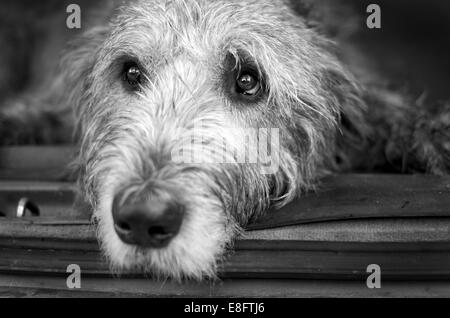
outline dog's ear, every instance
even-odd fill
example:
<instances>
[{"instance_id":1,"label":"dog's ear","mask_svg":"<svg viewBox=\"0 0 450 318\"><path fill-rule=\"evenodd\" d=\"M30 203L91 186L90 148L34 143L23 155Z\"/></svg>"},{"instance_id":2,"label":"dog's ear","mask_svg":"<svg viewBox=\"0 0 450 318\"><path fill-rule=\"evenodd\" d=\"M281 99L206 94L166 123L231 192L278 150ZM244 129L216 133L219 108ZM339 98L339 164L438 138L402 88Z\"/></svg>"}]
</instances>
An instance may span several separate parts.
<instances>
[{"instance_id":1,"label":"dog's ear","mask_svg":"<svg viewBox=\"0 0 450 318\"><path fill-rule=\"evenodd\" d=\"M358 5L351 4L347 1L343 0L290 0L289 3L291 7L296 13L304 18L307 25L313 28L320 33L339 42L348 38L356 33L362 24L362 17L357 10Z\"/></svg>"},{"instance_id":2,"label":"dog's ear","mask_svg":"<svg viewBox=\"0 0 450 318\"><path fill-rule=\"evenodd\" d=\"M69 91L67 95L69 96L66 101L70 105L66 105L75 110L75 115L78 116L78 114L86 86L89 79L89 75L94 67L96 57L98 52L110 31L109 27L104 26L100 27L94 27L70 43L64 53L61 63L61 68L64 76L64 85Z\"/></svg>"},{"instance_id":3,"label":"dog's ear","mask_svg":"<svg viewBox=\"0 0 450 318\"><path fill-rule=\"evenodd\" d=\"M334 109L338 110L337 117L337 129L334 146L335 147L334 158L330 158L330 162L334 169L343 170L349 170L354 163L351 161L352 155L361 151L367 147L366 143L371 133L370 127L367 126L365 115L367 107L364 97L364 90L351 73L343 66L340 68L329 68L324 70L322 82L325 90L328 94L328 101Z\"/></svg>"}]
</instances>

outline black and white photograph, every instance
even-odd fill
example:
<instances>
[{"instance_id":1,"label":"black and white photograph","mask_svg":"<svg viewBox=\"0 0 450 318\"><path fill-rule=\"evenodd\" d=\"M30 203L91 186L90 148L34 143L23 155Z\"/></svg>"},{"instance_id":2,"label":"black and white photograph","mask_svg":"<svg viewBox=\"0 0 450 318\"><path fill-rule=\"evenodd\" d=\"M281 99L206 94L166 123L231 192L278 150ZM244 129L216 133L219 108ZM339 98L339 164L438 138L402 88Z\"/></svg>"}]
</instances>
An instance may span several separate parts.
<instances>
[{"instance_id":1,"label":"black and white photograph","mask_svg":"<svg viewBox=\"0 0 450 318\"><path fill-rule=\"evenodd\" d=\"M254 317L278 310L273 299L304 298L450 298L450 1L440 0L0 0L0 298L179 298L172 309L177 314L250 314Z\"/></svg>"}]
</instances>

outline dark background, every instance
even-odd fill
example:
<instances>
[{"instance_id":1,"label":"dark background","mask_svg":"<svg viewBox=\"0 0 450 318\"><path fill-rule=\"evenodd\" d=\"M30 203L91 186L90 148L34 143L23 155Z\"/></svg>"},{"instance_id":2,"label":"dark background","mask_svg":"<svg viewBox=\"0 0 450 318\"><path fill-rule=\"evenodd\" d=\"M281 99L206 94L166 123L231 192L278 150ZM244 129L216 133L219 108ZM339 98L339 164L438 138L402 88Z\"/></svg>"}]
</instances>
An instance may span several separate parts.
<instances>
[{"instance_id":1,"label":"dark background","mask_svg":"<svg viewBox=\"0 0 450 318\"><path fill-rule=\"evenodd\" d=\"M416 94L422 91L426 93L431 97L446 99L450 98L450 1L444 0L387 0L371 1L345 0L362 13L369 3L374 2L381 6L382 14L382 28L378 30L363 28L355 37L363 51L374 59L379 67L387 74L411 87Z\"/></svg>"},{"instance_id":2,"label":"dark background","mask_svg":"<svg viewBox=\"0 0 450 318\"><path fill-rule=\"evenodd\" d=\"M304 3L321 1L335 8L335 15L332 19L325 18L325 22L330 23L330 30L338 29L350 21L356 21L356 30L353 30L346 40L350 41L368 57L376 68L386 75L388 79L409 90L413 95L418 96L424 93L431 99L448 99L450 95L449 91L450 75L450 1L443 0L297 0L291 0L300 13L305 7ZM65 17L65 6L69 3L78 3L83 9L90 6L91 1L29 0L1 0L0 8L0 103L9 97L15 96L27 88L28 83L41 72L45 72L45 68L35 71L32 60L37 48L51 36L45 25L50 23L55 12L60 12ZM381 5L382 29L368 29L365 24L367 7L371 2ZM49 57L51 63L56 63L55 57ZM336 9L341 6L346 10ZM354 20L355 14L359 19ZM38 67L44 63L37 63Z\"/></svg>"},{"instance_id":3,"label":"dark background","mask_svg":"<svg viewBox=\"0 0 450 318\"><path fill-rule=\"evenodd\" d=\"M330 33L344 33L341 37L359 49L375 67L391 81L408 90L414 95L418 96L424 93L431 99L450 99L450 1L444 0L309 0L313 3L323 3L324 7L330 7L332 12L324 17L322 22L329 25ZM381 7L381 29L369 29L366 25L366 20L369 15L366 11L367 6L372 3L377 4ZM303 1L292 0L301 13Z\"/></svg>"}]
</instances>

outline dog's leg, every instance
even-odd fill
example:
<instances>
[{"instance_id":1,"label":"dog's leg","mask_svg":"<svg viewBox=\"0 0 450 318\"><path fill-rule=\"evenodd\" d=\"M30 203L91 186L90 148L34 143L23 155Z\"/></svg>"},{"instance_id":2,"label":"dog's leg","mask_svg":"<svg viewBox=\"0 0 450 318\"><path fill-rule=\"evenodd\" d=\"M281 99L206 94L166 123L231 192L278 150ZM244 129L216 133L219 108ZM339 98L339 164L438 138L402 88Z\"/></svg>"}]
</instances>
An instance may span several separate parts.
<instances>
[{"instance_id":1,"label":"dog's leg","mask_svg":"<svg viewBox=\"0 0 450 318\"><path fill-rule=\"evenodd\" d=\"M359 170L410 173L418 172L441 175L450 173L450 102L429 103L420 98L416 100L405 94L394 90L372 86L368 86L364 99L367 105L362 126L360 122L355 122L346 118L344 113L341 125L342 137L339 142L340 150L344 158L351 158L351 162L348 167ZM355 126L364 128L355 130ZM363 136L358 139L353 136ZM354 134L355 131L364 133Z\"/></svg>"},{"instance_id":2,"label":"dog's leg","mask_svg":"<svg viewBox=\"0 0 450 318\"><path fill-rule=\"evenodd\" d=\"M385 139L384 156L389 164L402 172L423 172L440 175L450 173L450 102L440 102L430 103L422 98L416 100L404 94L385 90L374 90L369 97L369 102L372 103L368 119L374 130L379 141Z\"/></svg>"},{"instance_id":3,"label":"dog's leg","mask_svg":"<svg viewBox=\"0 0 450 318\"><path fill-rule=\"evenodd\" d=\"M0 98L0 145L23 144L34 144L70 142L74 120L72 113L73 101L72 96L77 87L77 83L70 80L73 74L83 73L83 65L88 60L83 53L88 50L83 47L84 42L75 40L93 26L104 24L119 1L93 1L80 0L78 4L83 8L82 23L82 29L69 29L66 25L66 6L63 2L50 6L23 4L19 3L15 6L0 4L0 11L8 12L7 19L1 24L5 31L0 32L0 42L6 49L0 52L3 64L0 68ZM70 64L71 68L66 64L60 62L62 56L71 56L71 58L80 60ZM78 48L69 43L78 41L82 48Z\"/></svg>"},{"instance_id":4,"label":"dog's leg","mask_svg":"<svg viewBox=\"0 0 450 318\"><path fill-rule=\"evenodd\" d=\"M71 113L69 107L61 107L62 103L58 87L53 87L48 89L48 93L38 94L28 94L13 100L8 101L0 109L0 145L35 144L43 144L66 143L71 141L71 127L73 120L71 120Z\"/></svg>"}]
</instances>

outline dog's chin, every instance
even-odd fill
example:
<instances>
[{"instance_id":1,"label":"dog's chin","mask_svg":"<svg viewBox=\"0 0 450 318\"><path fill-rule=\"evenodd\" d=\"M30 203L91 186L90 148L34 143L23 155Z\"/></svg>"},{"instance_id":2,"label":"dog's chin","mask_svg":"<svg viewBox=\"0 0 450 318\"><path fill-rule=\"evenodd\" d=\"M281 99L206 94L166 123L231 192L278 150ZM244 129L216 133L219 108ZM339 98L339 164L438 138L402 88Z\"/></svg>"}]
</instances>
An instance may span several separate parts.
<instances>
[{"instance_id":1,"label":"dog's chin","mask_svg":"<svg viewBox=\"0 0 450 318\"><path fill-rule=\"evenodd\" d=\"M124 243L115 232L110 204L100 204L95 214L98 223L97 228L97 235L103 254L109 263L111 272L118 276L130 271L147 274L158 279L173 279L179 281L188 279L199 280L207 278L216 278L218 266L233 238L240 229L236 224L230 222L216 202L207 202L199 197L194 209L189 209L183 222L179 233L165 248L145 248Z\"/></svg>"}]
</instances>

